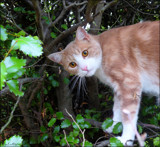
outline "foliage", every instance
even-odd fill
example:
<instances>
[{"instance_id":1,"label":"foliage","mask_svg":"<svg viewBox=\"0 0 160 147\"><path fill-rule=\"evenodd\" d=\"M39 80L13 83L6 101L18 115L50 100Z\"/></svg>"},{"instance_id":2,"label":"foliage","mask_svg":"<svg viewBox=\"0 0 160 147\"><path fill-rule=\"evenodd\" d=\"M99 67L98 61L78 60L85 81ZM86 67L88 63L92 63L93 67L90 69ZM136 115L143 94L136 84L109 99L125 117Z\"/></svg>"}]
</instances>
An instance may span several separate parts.
<instances>
[{"instance_id":1,"label":"foliage","mask_svg":"<svg viewBox=\"0 0 160 147\"><path fill-rule=\"evenodd\" d=\"M22 137L18 135L15 135L6 140L5 141L3 144L0 145L4 147L10 146L14 146L19 147L22 145L22 141L23 141Z\"/></svg>"},{"instance_id":2,"label":"foliage","mask_svg":"<svg viewBox=\"0 0 160 147\"><path fill-rule=\"evenodd\" d=\"M105 135L104 140L110 140L110 146L122 146L119 140L107 133L102 132L113 124L113 120L111 119L113 102L113 94L109 88L99 83L90 85L94 87L98 86L98 90L93 89L89 91L86 88L84 93L81 89L77 94L76 90L79 84L70 84L72 76L67 75L59 65L48 62L47 55L58 50L62 50L74 37L74 32L79 25L87 25L86 29L96 34L107 30L111 28L133 24L145 20L159 20L159 0L149 1L118 1L104 10L103 6L101 9L102 18L98 20L102 24L98 27L97 19L90 19L86 20L90 1L84 1L80 0L73 3L71 0L58 1L54 0L43 1L19 0L8 1L2 0L0 3L0 12L1 19L0 32L0 46L1 50L0 55L1 62L0 63L1 78L0 85L1 92L5 94L0 99L1 114L0 117L0 126L4 126L9 116L18 97L22 97L12 119L12 123L8 125L0 137L0 141L6 143L7 139L15 134L20 135L15 137L17 144L20 137L23 142L23 146L66 146L67 142L71 146L94 146L96 141L100 142L99 138ZM159 129L144 126L148 124L158 127L160 122L160 107L156 105L154 99L150 99L144 97L140 111L138 129L140 134L145 132L149 135L146 141L146 146L159 146ZM90 96L90 92L97 91L96 95L100 105L97 109L92 106L92 100ZM122 123L117 123L113 129L113 135L120 135L122 131ZM65 107L73 115L75 122L72 121L64 111ZM90 9L88 16L96 16L96 7ZM31 81L24 83L22 87L21 82L31 77ZM113 0L105 1L104 6L105 6ZM102 122L102 125L93 125L98 122ZM33 78L40 78L34 82ZM9 90L5 93L8 86ZM92 120L87 122L87 119ZM89 20L93 20L91 23Z\"/></svg>"}]
</instances>

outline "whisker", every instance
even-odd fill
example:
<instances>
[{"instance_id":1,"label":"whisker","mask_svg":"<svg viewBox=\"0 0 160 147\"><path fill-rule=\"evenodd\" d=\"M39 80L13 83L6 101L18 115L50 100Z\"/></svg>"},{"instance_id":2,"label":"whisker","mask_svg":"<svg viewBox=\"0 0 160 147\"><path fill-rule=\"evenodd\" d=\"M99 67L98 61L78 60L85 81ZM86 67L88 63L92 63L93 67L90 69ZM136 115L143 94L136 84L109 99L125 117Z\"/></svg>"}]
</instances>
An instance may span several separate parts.
<instances>
[{"instance_id":1,"label":"whisker","mask_svg":"<svg viewBox=\"0 0 160 147\"><path fill-rule=\"evenodd\" d=\"M83 77L82 80L82 91L85 92L86 96L87 94L86 88L87 89L85 77Z\"/></svg>"},{"instance_id":2,"label":"whisker","mask_svg":"<svg viewBox=\"0 0 160 147\"><path fill-rule=\"evenodd\" d=\"M70 90L71 93L75 87L76 84L80 77L76 76L76 79L75 79L71 88L71 92Z\"/></svg>"},{"instance_id":3,"label":"whisker","mask_svg":"<svg viewBox=\"0 0 160 147\"><path fill-rule=\"evenodd\" d=\"M71 79L69 83L70 84L71 84L73 80L78 76L74 75Z\"/></svg>"},{"instance_id":4,"label":"whisker","mask_svg":"<svg viewBox=\"0 0 160 147\"><path fill-rule=\"evenodd\" d=\"M82 80L80 76L79 81L77 91L77 97L81 96L80 95L81 87Z\"/></svg>"}]
</instances>

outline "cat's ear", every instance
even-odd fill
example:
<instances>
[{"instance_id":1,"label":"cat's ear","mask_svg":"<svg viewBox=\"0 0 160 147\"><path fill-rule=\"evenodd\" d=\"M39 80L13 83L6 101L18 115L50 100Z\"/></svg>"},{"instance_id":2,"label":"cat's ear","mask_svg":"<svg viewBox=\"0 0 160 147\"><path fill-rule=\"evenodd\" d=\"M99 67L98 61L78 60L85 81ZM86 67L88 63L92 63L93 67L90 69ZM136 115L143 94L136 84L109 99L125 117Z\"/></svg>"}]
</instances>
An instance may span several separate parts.
<instances>
[{"instance_id":1,"label":"cat's ear","mask_svg":"<svg viewBox=\"0 0 160 147\"><path fill-rule=\"evenodd\" d=\"M88 42L90 38L88 33L81 27L78 27L77 31L76 32L76 39L80 41L83 40L88 40Z\"/></svg>"},{"instance_id":2,"label":"cat's ear","mask_svg":"<svg viewBox=\"0 0 160 147\"><path fill-rule=\"evenodd\" d=\"M48 56L48 58L54 62L61 64L62 64L61 59L62 61L62 53L60 52L55 52L57 53L53 53Z\"/></svg>"}]
</instances>

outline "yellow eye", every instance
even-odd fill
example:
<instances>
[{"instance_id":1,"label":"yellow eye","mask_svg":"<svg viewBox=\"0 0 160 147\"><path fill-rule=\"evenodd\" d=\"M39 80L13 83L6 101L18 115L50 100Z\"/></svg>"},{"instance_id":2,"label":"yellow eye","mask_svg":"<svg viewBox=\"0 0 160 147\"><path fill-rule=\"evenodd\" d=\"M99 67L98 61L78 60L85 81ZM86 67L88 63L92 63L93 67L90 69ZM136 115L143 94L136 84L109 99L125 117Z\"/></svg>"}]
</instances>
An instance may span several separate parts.
<instances>
[{"instance_id":1,"label":"yellow eye","mask_svg":"<svg viewBox=\"0 0 160 147\"><path fill-rule=\"evenodd\" d=\"M85 49L82 53L83 58L84 57L88 56L88 51L86 50Z\"/></svg>"},{"instance_id":2,"label":"yellow eye","mask_svg":"<svg viewBox=\"0 0 160 147\"><path fill-rule=\"evenodd\" d=\"M69 66L73 68L77 66L78 65L74 62L70 62L69 65Z\"/></svg>"}]
</instances>

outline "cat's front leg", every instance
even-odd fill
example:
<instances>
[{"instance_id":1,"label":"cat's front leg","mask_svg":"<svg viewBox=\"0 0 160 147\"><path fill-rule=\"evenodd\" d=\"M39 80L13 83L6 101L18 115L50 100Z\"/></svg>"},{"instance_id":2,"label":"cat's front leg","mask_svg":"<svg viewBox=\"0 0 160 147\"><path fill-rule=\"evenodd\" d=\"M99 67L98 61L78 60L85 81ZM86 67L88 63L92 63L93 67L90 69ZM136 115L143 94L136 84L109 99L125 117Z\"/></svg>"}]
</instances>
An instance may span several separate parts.
<instances>
[{"instance_id":1,"label":"cat's front leg","mask_svg":"<svg viewBox=\"0 0 160 147\"><path fill-rule=\"evenodd\" d=\"M107 131L105 132L112 133L114 127L117 123L122 121L121 116L121 109L120 102L118 98L116 91L114 94L114 98L113 113L113 122L112 126L105 130Z\"/></svg>"},{"instance_id":2,"label":"cat's front leg","mask_svg":"<svg viewBox=\"0 0 160 147\"><path fill-rule=\"evenodd\" d=\"M137 122L139 109L141 92L141 86L140 82L136 79L135 81L131 79L127 78L126 82L127 81L128 81L127 86L125 82L123 82L123 84L119 85L118 94L119 95L118 97L120 101L121 110L121 114L123 129L122 136L118 137L119 140L125 145L127 145L132 146L135 138L135 133ZM125 79L123 80L125 81Z\"/></svg>"}]
</instances>

